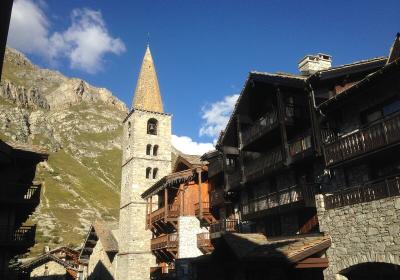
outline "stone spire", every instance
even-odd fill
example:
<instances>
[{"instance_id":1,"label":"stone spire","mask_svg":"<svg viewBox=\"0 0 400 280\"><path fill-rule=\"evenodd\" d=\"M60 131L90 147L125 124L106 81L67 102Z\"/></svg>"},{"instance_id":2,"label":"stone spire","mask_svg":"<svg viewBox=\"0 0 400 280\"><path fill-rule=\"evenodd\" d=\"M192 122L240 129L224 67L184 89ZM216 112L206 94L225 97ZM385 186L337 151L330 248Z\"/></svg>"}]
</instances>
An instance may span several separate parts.
<instances>
[{"instance_id":1,"label":"stone spire","mask_svg":"<svg viewBox=\"0 0 400 280\"><path fill-rule=\"evenodd\" d=\"M134 109L144 110L149 111L163 113L163 105L160 92L157 76L150 49L148 44L143 60L135 91L132 107Z\"/></svg>"}]
</instances>

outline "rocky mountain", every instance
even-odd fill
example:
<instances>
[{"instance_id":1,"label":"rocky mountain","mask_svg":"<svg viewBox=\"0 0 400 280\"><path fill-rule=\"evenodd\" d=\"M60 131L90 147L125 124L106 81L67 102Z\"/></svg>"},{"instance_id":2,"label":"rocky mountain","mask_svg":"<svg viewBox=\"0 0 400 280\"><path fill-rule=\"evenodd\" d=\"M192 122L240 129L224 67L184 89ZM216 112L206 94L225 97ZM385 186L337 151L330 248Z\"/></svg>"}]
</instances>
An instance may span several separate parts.
<instances>
[{"instance_id":1,"label":"rocky mountain","mask_svg":"<svg viewBox=\"0 0 400 280\"><path fill-rule=\"evenodd\" d=\"M41 203L29 222L38 223L37 244L32 251L33 255L40 252L45 244L53 247L61 245L79 246L90 223L97 217L101 216L106 219L114 220L118 218L121 155L120 136L122 132L122 121L128 112L126 106L106 89L95 87L80 79L67 77L56 71L40 68L32 63L22 54L11 48L7 48L5 58L2 81L0 83L0 138L6 141L29 143L47 148L50 154L49 160L38 167L36 180L43 181Z\"/></svg>"}]
</instances>

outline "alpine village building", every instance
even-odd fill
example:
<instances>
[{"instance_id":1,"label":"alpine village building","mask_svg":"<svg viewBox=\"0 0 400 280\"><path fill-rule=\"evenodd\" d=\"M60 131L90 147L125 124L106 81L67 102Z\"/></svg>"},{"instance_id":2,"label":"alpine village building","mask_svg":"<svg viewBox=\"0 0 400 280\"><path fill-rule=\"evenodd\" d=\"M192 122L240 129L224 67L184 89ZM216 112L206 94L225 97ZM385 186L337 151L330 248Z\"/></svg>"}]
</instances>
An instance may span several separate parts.
<instances>
[{"instance_id":1,"label":"alpine village building","mask_svg":"<svg viewBox=\"0 0 400 280\"><path fill-rule=\"evenodd\" d=\"M0 279L29 279L29 274L25 274L20 268L21 264L18 260L18 257L28 252L30 248L35 244L36 225L29 225L25 224L26 221L40 203L40 198L41 184L34 181L37 164L42 161L47 160L48 156L47 152L37 147L13 143L6 143L0 139L0 177L2 180L0 191Z\"/></svg>"},{"instance_id":2,"label":"alpine village building","mask_svg":"<svg viewBox=\"0 0 400 280\"><path fill-rule=\"evenodd\" d=\"M332 57L325 54L307 55L299 63L300 74L250 72L225 129L218 139L215 150L204 154L200 159L182 154L172 161L171 130L171 115L164 113L156 74L149 47L147 47L137 84L131 111L124 121L121 198L119 226L98 220L90 229L80 255L80 262L86 265L85 279L233 279L237 280L270 279L327 279L399 279L400 275L400 163L398 159L400 144L400 39L398 34L388 57L380 57L332 67Z\"/></svg>"}]
</instances>

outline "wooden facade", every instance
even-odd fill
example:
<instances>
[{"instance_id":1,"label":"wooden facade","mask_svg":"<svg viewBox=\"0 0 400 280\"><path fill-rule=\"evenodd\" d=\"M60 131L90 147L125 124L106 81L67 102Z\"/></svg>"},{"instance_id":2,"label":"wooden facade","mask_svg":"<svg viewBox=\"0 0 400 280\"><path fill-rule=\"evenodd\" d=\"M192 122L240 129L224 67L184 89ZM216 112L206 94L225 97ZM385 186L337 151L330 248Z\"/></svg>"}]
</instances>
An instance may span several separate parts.
<instances>
[{"instance_id":1,"label":"wooden facade","mask_svg":"<svg viewBox=\"0 0 400 280\"><path fill-rule=\"evenodd\" d=\"M151 249L157 260L157 266L150 269L150 275L152 279L167 279L176 277L175 266L175 261L179 256L179 217L188 216L197 217L204 226L215 221L210 211L209 190L207 167L200 163L192 163L181 156L178 158L174 168L174 172L161 179L145 192L142 196L146 201L146 207L147 211L146 220L146 228L151 230L153 237L151 240ZM211 243L207 241L208 232L197 237L199 249L203 252L210 252L212 249Z\"/></svg>"},{"instance_id":2,"label":"wooden facade","mask_svg":"<svg viewBox=\"0 0 400 280\"><path fill-rule=\"evenodd\" d=\"M35 210L40 201L40 195L41 185L33 182L35 175L37 163L48 159L48 153L35 147L14 144L10 145L0 140L0 177L2 180L2 186L0 190L0 278L5 279L15 279L20 272L18 266L11 260L19 255L26 253L35 243L35 239L36 225L28 225L24 224L27 219Z\"/></svg>"},{"instance_id":3,"label":"wooden facade","mask_svg":"<svg viewBox=\"0 0 400 280\"><path fill-rule=\"evenodd\" d=\"M391 54L389 58L376 58L322 70L306 75L274 74L255 72L250 73L225 130L220 136L215 151L205 154L202 159L209 161L210 211L217 219L210 227L210 239L215 249L213 256L227 255L226 238L233 235L242 238L256 234L282 241L289 236L301 238L320 234L315 204L315 194L323 194L328 209L400 195L400 164L398 157L400 150L400 79L400 59ZM322 270L330 264L324 255L327 246L318 250L307 251L308 256L285 264L284 258L269 261L288 267L290 276L282 271L273 276L282 279L323 279ZM218 276L207 275L207 279L266 279L266 262L262 268L256 264L260 261L255 256L245 265L226 256L232 266L240 269L235 273L220 271ZM210 263L204 259L194 261L194 279L204 279L202 265ZM397 51L400 46L393 46Z\"/></svg>"}]
</instances>

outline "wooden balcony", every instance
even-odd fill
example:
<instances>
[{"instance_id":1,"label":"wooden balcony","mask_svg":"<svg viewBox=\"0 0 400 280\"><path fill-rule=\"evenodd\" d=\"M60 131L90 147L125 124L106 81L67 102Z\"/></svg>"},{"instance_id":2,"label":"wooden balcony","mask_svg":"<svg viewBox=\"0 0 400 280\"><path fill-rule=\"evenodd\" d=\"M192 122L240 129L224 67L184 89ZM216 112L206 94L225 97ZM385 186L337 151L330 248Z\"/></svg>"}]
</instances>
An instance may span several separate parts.
<instances>
[{"instance_id":1,"label":"wooden balcony","mask_svg":"<svg viewBox=\"0 0 400 280\"><path fill-rule=\"evenodd\" d=\"M31 204L37 206L40 202L40 198L41 184L36 184L28 187L23 184L6 184L2 187L0 187L0 202L6 204Z\"/></svg>"},{"instance_id":2,"label":"wooden balcony","mask_svg":"<svg viewBox=\"0 0 400 280\"><path fill-rule=\"evenodd\" d=\"M332 141L332 143L326 144L324 146L325 161L327 166L331 166L341 162L385 147L394 145L399 143L400 137L400 112L393 115L373 124Z\"/></svg>"},{"instance_id":3,"label":"wooden balcony","mask_svg":"<svg viewBox=\"0 0 400 280\"><path fill-rule=\"evenodd\" d=\"M176 233L170 233L172 234L167 234L161 235L155 238L151 239L151 250L156 251L154 250L158 250L177 251L178 245L178 234Z\"/></svg>"},{"instance_id":4,"label":"wooden balcony","mask_svg":"<svg viewBox=\"0 0 400 280\"><path fill-rule=\"evenodd\" d=\"M276 110L268 113L261 118L255 122L248 128L243 131L242 136L243 146L246 146L261 137L268 132L275 128L278 124L278 119Z\"/></svg>"},{"instance_id":5,"label":"wooden balcony","mask_svg":"<svg viewBox=\"0 0 400 280\"><path fill-rule=\"evenodd\" d=\"M238 229L238 220L234 219L223 219L221 220L216 222L210 225L210 231L209 229L210 235L210 239L219 238L223 233L230 232L236 232Z\"/></svg>"},{"instance_id":6,"label":"wooden balcony","mask_svg":"<svg viewBox=\"0 0 400 280\"><path fill-rule=\"evenodd\" d=\"M251 161L246 163L244 167L244 171L246 182L252 181L256 179L260 178L279 168L283 165L284 161L284 157L282 153L281 147L270 151L264 154L262 154L257 158Z\"/></svg>"},{"instance_id":7,"label":"wooden balcony","mask_svg":"<svg viewBox=\"0 0 400 280\"><path fill-rule=\"evenodd\" d=\"M211 208L219 206L224 204L225 203L224 192L222 189L214 189L216 190L212 190L209 194L210 200L210 206Z\"/></svg>"},{"instance_id":8,"label":"wooden balcony","mask_svg":"<svg viewBox=\"0 0 400 280\"><path fill-rule=\"evenodd\" d=\"M197 234L197 247L205 254L211 253L214 249L213 245L212 245L209 232L203 232L205 233L201 233Z\"/></svg>"},{"instance_id":9,"label":"wooden balcony","mask_svg":"<svg viewBox=\"0 0 400 280\"><path fill-rule=\"evenodd\" d=\"M311 154L313 150L313 144L310 130L303 135L293 140L288 143L289 149L289 153L293 161L299 160L305 158Z\"/></svg>"},{"instance_id":10,"label":"wooden balcony","mask_svg":"<svg viewBox=\"0 0 400 280\"><path fill-rule=\"evenodd\" d=\"M331 194L327 194L324 196L325 206L326 209L331 209L359 203L367 202L394 196L400 196L400 177L396 177L394 178L388 178L370 182L364 184L360 186L352 187L337 191Z\"/></svg>"},{"instance_id":11,"label":"wooden balcony","mask_svg":"<svg viewBox=\"0 0 400 280\"><path fill-rule=\"evenodd\" d=\"M24 247L28 248L34 245L35 243L35 239L36 225L32 225L34 226L21 226L20 228L16 229L11 229L7 226L0 226L0 246L6 247L10 246L11 247L20 247L24 248Z\"/></svg>"},{"instance_id":12,"label":"wooden balcony","mask_svg":"<svg viewBox=\"0 0 400 280\"><path fill-rule=\"evenodd\" d=\"M155 223L161 223L174 222L176 221L178 216L179 216L179 207L174 205L169 205L166 207L162 207L156 210L149 214L147 214L146 221L147 228L149 228Z\"/></svg>"},{"instance_id":13,"label":"wooden balcony","mask_svg":"<svg viewBox=\"0 0 400 280\"><path fill-rule=\"evenodd\" d=\"M210 214L210 203L208 202L201 202L201 204L199 203L195 203L195 216L199 218L201 214L205 215ZM200 206L202 206L202 209L200 209Z\"/></svg>"},{"instance_id":14,"label":"wooden balcony","mask_svg":"<svg viewBox=\"0 0 400 280\"><path fill-rule=\"evenodd\" d=\"M209 162L208 169L208 177L211 178L215 176L216 175L220 174L223 170L223 159L221 156Z\"/></svg>"},{"instance_id":15,"label":"wooden balcony","mask_svg":"<svg viewBox=\"0 0 400 280\"><path fill-rule=\"evenodd\" d=\"M242 204L242 215L247 218L254 216L251 214L260 213L267 213L268 210L277 210L279 207L288 206L291 204L303 201L305 206L310 206L314 205L315 201L314 194L313 185L307 186L300 186L297 185L275 192L266 195L255 199L248 202L249 203ZM272 212L275 213L275 211Z\"/></svg>"}]
</instances>

